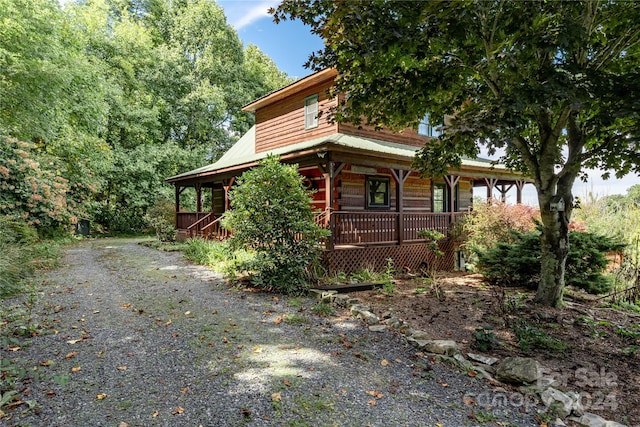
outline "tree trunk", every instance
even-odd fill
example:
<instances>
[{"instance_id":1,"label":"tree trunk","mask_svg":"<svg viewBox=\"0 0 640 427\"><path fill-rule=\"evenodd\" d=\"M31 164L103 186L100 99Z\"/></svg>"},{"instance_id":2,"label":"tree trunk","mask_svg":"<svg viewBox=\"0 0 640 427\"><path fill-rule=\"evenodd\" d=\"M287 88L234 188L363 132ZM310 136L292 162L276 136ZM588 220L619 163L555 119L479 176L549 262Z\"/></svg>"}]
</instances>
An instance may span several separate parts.
<instances>
[{"instance_id":1,"label":"tree trunk","mask_svg":"<svg viewBox=\"0 0 640 427\"><path fill-rule=\"evenodd\" d=\"M558 307L562 306L562 295L565 282L565 269L569 248L569 220L572 207L572 195L570 191L562 192L558 191L556 199L551 195L539 194L539 200L543 227L541 238L541 252L540 281L535 298L535 302L547 306ZM551 201L557 201L558 197L564 201L564 211L551 210Z\"/></svg>"}]
</instances>

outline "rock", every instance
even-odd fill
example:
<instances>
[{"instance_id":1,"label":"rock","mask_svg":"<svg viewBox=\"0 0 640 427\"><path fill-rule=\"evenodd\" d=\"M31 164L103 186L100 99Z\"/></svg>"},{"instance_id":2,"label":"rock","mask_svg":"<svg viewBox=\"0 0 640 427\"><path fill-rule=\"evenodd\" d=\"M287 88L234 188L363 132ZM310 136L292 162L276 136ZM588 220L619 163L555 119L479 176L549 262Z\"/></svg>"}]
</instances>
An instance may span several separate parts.
<instances>
[{"instance_id":1,"label":"rock","mask_svg":"<svg viewBox=\"0 0 640 427\"><path fill-rule=\"evenodd\" d=\"M540 395L542 402L546 405L548 409L554 412L559 416L563 418L571 414L574 403L574 400L566 394L551 387L543 391Z\"/></svg>"},{"instance_id":2,"label":"rock","mask_svg":"<svg viewBox=\"0 0 640 427\"><path fill-rule=\"evenodd\" d=\"M371 312L372 308L369 306L363 304L357 303L350 306L350 310L352 315L356 316L361 312Z\"/></svg>"},{"instance_id":3,"label":"rock","mask_svg":"<svg viewBox=\"0 0 640 427\"><path fill-rule=\"evenodd\" d=\"M419 349L431 353L438 354L442 354L450 356L459 353L459 348L456 342L451 340L420 340L415 338L412 336L407 339L410 343Z\"/></svg>"},{"instance_id":4,"label":"rock","mask_svg":"<svg viewBox=\"0 0 640 427\"><path fill-rule=\"evenodd\" d=\"M423 331L417 330L413 330L410 336L417 340L431 340L431 335Z\"/></svg>"},{"instance_id":5,"label":"rock","mask_svg":"<svg viewBox=\"0 0 640 427\"><path fill-rule=\"evenodd\" d=\"M471 359L477 362L479 362L485 365L491 366L498 362L499 360L498 358L486 356L478 354L471 353L467 353L467 356Z\"/></svg>"},{"instance_id":6,"label":"rock","mask_svg":"<svg viewBox=\"0 0 640 427\"><path fill-rule=\"evenodd\" d=\"M584 413L584 409L581 398L582 398L580 394L576 392L570 391L564 393L571 398L573 400L572 413L575 416L582 416Z\"/></svg>"},{"instance_id":7,"label":"rock","mask_svg":"<svg viewBox=\"0 0 640 427\"><path fill-rule=\"evenodd\" d=\"M530 384L537 381L541 376L541 366L539 362L531 358L515 357L506 357L497 368L496 375L496 379L503 382L515 384Z\"/></svg>"},{"instance_id":8,"label":"rock","mask_svg":"<svg viewBox=\"0 0 640 427\"><path fill-rule=\"evenodd\" d=\"M581 426L586 427L607 427L607 420L597 415L591 413L585 412L582 416L578 417L573 417L569 419L575 422Z\"/></svg>"},{"instance_id":9,"label":"rock","mask_svg":"<svg viewBox=\"0 0 640 427\"><path fill-rule=\"evenodd\" d=\"M348 307L349 305L349 300L352 298L347 294L336 294L334 298L334 302L337 306L342 307Z\"/></svg>"},{"instance_id":10,"label":"rock","mask_svg":"<svg viewBox=\"0 0 640 427\"><path fill-rule=\"evenodd\" d=\"M329 303L330 303L334 300L337 293L337 291L333 290L325 290L313 289L309 289L308 291L311 296L314 297L322 302Z\"/></svg>"},{"instance_id":11,"label":"rock","mask_svg":"<svg viewBox=\"0 0 640 427\"><path fill-rule=\"evenodd\" d=\"M387 325L388 327L392 329L396 329L400 328L403 324L402 320L396 317L391 317L389 318L384 320L383 323Z\"/></svg>"},{"instance_id":12,"label":"rock","mask_svg":"<svg viewBox=\"0 0 640 427\"><path fill-rule=\"evenodd\" d=\"M384 325L378 324L380 325L373 325L369 326L369 330L373 332L378 332L380 333L386 331L387 327L388 326Z\"/></svg>"},{"instance_id":13,"label":"rock","mask_svg":"<svg viewBox=\"0 0 640 427\"><path fill-rule=\"evenodd\" d=\"M613 421L606 421L605 425L607 426L605 427L627 427L629 426Z\"/></svg>"},{"instance_id":14,"label":"rock","mask_svg":"<svg viewBox=\"0 0 640 427\"><path fill-rule=\"evenodd\" d=\"M379 323L379 319L376 315L369 311L361 311L357 312L356 317L359 317L369 325L376 325Z\"/></svg>"},{"instance_id":15,"label":"rock","mask_svg":"<svg viewBox=\"0 0 640 427\"><path fill-rule=\"evenodd\" d=\"M566 424L559 418L557 418L550 424L554 427L566 427Z\"/></svg>"}]
</instances>

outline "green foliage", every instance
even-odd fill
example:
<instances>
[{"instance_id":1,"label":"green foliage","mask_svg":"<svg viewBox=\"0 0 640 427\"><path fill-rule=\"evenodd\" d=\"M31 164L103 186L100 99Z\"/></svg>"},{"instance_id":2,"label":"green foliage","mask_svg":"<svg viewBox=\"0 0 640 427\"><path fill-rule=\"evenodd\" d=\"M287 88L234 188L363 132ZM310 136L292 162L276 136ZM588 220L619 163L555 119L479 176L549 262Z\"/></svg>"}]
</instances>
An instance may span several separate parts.
<instances>
[{"instance_id":1,"label":"green foliage","mask_svg":"<svg viewBox=\"0 0 640 427\"><path fill-rule=\"evenodd\" d=\"M501 286L522 286L536 289L539 283L540 247L539 233L521 233L512 231L511 243L504 243L498 242L494 248L481 252L477 252L479 260L479 267L484 276L490 283ZM570 247L566 265L567 276L566 283L592 293L603 293L611 289L611 283L602 273L608 262L605 255L609 252L620 250L625 246L618 241L604 236L583 232L571 231L570 236Z\"/></svg>"},{"instance_id":2,"label":"green foliage","mask_svg":"<svg viewBox=\"0 0 640 427\"><path fill-rule=\"evenodd\" d=\"M473 334L474 341L471 343L471 347L479 351L484 352L488 352L499 347L499 343L495 335L491 330L484 328L477 328Z\"/></svg>"},{"instance_id":3,"label":"green foliage","mask_svg":"<svg viewBox=\"0 0 640 427\"><path fill-rule=\"evenodd\" d=\"M302 178L298 173L295 165L285 165L280 163L277 157L270 156L261 162L259 166L244 173L230 192L231 210L227 212L224 225L234 231L230 243L234 249L245 247L255 251L256 257L244 266L253 273L252 281L257 286L280 291L284 293L296 293L304 290L307 268L319 258L320 242L329 233L314 223L313 211L310 204L312 194L302 185Z\"/></svg>"},{"instance_id":4,"label":"green foliage","mask_svg":"<svg viewBox=\"0 0 640 427\"><path fill-rule=\"evenodd\" d=\"M461 236L464 248L472 260L474 254L495 247L498 242L507 243L514 243L514 238L512 231L523 233L534 231L536 227L535 221L539 218L539 212L534 208L521 204L511 205L494 201L474 202L473 211L461 220Z\"/></svg>"},{"instance_id":5,"label":"green foliage","mask_svg":"<svg viewBox=\"0 0 640 427\"><path fill-rule=\"evenodd\" d=\"M335 310L331 304L321 302L312 307L312 311L316 314L325 317L329 317L333 315L335 311Z\"/></svg>"},{"instance_id":6,"label":"green foliage","mask_svg":"<svg viewBox=\"0 0 640 427\"><path fill-rule=\"evenodd\" d=\"M159 241L164 242L173 242L176 238L176 230L174 225L175 221L175 208L173 200L158 198L154 204L147 210L146 219L149 226L153 228Z\"/></svg>"},{"instance_id":7,"label":"green foliage","mask_svg":"<svg viewBox=\"0 0 640 427\"><path fill-rule=\"evenodd\" d=\"M563 353L567 348L567 344L561 340L549 335L537 328L525 322L521 322L514 327L515 336L522 351L529 351L533 349L538 349L545 350L556 353Z\"/></svg>"},{"instance_id":8,"label":"green foliage","mask_svg":"<svg viewBox=\"0 0 640 427\"><path fill-rule=\"evenodd\" d=\"M52 267L56 266L60 255L58 243L47 241L40 241L36 228L23 221L4 216L0 216L0 264L0 299L6 298L25 290L25 282L34 272L37 268Z\"/></svg>"},{"instance_id":9,"label":"green foliage","mask_svg":"<svg viewBox=\"0 0 640 427\"><path fill-rule=\"evenodd\" d=\"M231 277L235 277L235 274L241 270L243 264L251 262L255 254L244 249L231 250L228 242L221 242L196 238L187 241L183 251L186 258L198 264L211 267L216 271L221 272Z\"/></svg>"},{"instance_id":10,"label":"green foliage","mask_svg":"<svg viewBox=\"0 0 640 427\"><path fill-rule=\"evenodd\" d=\"M397 287L393 280L394 278L394 272L395 274L393 259L388 257L385 271L382 277L383 290L385 294L389 295L393 295L395 292Z\"/></svg>"}]
</instances>

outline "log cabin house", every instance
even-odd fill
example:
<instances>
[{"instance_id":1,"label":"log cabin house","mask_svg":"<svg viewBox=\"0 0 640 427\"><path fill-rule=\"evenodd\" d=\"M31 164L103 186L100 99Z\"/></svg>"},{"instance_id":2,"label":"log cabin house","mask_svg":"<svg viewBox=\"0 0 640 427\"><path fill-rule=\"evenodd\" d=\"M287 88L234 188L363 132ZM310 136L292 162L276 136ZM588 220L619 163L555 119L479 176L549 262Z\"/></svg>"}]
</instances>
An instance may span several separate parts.
<instances>
[{"instance_id":1,"label":"log cabin house","mask_svg":"<svg viewBox=\"0 0 640 427\"><path fill-rule=\"evenodd\" d=\"M207 238L225 239L229 233L220 226L220 218L229 207L228 193L236 177L270 154L278 154L283 162L297 164L307 186L314 191L313 204L318 210L317 221L332 232L325 244L324 261L330 271L352 272L360 268L384 269L389 258L393 259L395 268L418 269L429 257L424 240L417 234L424 229L435 229L448 236L454 222L472 209L474 189L484 186L490 199L496 190L503 197L514 186L520 203L523 185L528 181L521 176L487 160L473 159L464 160L461 169L450 169L449 175L436 179L424 179L411 167L415 152L437 133L425 119L418 129L407 129L400 133L327 121L327 114L321 114L337 104L338 99L329 97L328 90L333 84L338 71L327 69L311 75L246 105L242 110L255 113L255 125L215 163L167 179L175 188L176 226L180 237L199 236ZM453 238L440 242L445 255L438 260L439 268L452 270L462 264ZM192 187L196 193L196 212L182 212L179 197L184 189ZM203 192L210 192L211 206L202 207Z\"/></svg>"}]
</instances>

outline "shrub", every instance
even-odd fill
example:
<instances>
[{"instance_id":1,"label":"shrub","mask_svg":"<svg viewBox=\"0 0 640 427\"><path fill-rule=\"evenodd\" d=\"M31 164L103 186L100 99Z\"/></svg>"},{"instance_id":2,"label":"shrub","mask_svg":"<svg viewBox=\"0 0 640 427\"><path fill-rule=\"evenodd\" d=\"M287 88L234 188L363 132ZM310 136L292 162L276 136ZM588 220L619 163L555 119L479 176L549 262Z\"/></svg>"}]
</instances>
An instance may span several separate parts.
<instances>
[{"instance_id":1,"label":"shrub","mask_svg":"<svg viewBox=\"0 0 640 427\"><path fill-rule=\"evenodd\" d=\"M527 233L519 233L512 230L510 240L514 243L499 243L492 249L477 252L480 270L490 283L503 286L522 286L536 289L539 281L540 267L540 247L539 232ZM611 290L611 284L602 274L608 262L605 255L609 252L621 250L625 244L611 238L590 233L574 231L570 231L569 236L570 246L566 264L565 281L566 285L574 286L592 293L603 293Z\"/></svg>"},{"instance_id":2,"label":"shrub","mask_svg":"<svg viewBox=\"0 0 640 427\"><path fill-rule=\"evenodd\" d=\"M145 217L149 226L155 230L158 240L162 242L173 242L176 238L176 230L174 225L175 219L175 208L173 202L164 198L158 198L153 205L149 208Z\"/></svg>"},{"instance_id":3,"label":"shrub","mask_svg":"<svg viewBox=\"0 0 640 427\"><path fill-rule=\"evenodd\" d=\"M329 233L315 224L311 204L311 193L303 187L302 178L298 173L296 165L285 165L280 163L278 157L270 156L261 162L259 166L244 173L230 192L231 210L227 212L224 225L234 231L230 242L233 249L245 247L255 251L256 257L243 265L252 274L252 283L257 286L287 293L296 293L305 289L307 268L318 261L320 249L319 242Z\"/></svg>"}]
</instances>

